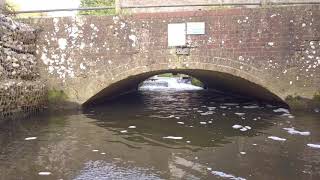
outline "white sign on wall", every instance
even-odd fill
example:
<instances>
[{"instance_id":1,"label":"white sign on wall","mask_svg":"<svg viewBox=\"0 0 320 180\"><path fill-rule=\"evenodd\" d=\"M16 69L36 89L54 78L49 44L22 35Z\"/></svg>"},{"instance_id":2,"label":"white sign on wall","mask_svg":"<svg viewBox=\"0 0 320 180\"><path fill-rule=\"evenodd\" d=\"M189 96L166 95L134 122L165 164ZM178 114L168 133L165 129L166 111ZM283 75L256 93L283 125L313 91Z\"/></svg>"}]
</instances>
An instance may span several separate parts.
<instances>
[{"instance_id":1,"label":"white sign on wall","mask_svg":"<svg viewBox=\"0 0 320 180\"><path fill-rule=\"evenodd\" d=\"M188 22L187 25L187 34L190 35L198 35L205 34L205 22Z\"/></svg>"},{"instance_id":2,"label":"white sign on wall","mask_svg":"<svg viewBox=\"0 0 320 180\"><path fill-rule=\"evenodd\" d=\"M184 23L177 23L175 24L168 24L168 46L185 46L186 44L186 24Z\"/></svg>"}]
</instances>

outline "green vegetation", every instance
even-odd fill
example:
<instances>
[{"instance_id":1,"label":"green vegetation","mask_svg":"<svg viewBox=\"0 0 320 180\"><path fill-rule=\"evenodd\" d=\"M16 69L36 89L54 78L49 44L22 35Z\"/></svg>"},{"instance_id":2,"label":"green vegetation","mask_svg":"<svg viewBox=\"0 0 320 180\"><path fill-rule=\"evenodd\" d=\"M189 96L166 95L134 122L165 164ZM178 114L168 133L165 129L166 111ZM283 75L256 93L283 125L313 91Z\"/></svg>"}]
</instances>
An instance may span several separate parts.
<instances>
[{"instance_id":1,"label":"green vegetation","mask_svg":"<svg viewBox=\"0 0 320 180\"><path fill-rule=\"evenodd\" d=\"M48 93L48 99L49 103L53 103L62 102L68 99L67 95L61 90L51 89L53 90L49 90Z\"/></svg>"},{"instance_id":2,"label":"green vegetation","mask_svg":"<svg viewBox=\"0 0 320 180\"><path fill-rule=\"evenodd\" d=\"M81 2L80 6L84 8L87 7L100 7L111 6L115 6L115 0L81 0ZM115 9L110 9L108 10L103 10L85 11L80 11L79 14L82 15L114 15L116 14Z\"/></svg>"},{"instance_id":3,"label":"green vegetation","mask_svg":"<svg viewBox=\"0 0 320 180\"><path fill-rule=\"evenodd\" d=\"M175 74L169 73L166 73L158 75L158 77L179 77L179 75L177 74L173 75Z\"/></svg>"},{"instance_id":4,"label":"green vegetation","mask_svg":"<svg viewBox=\"0 0 320 180\"><path fill-rule=\"evenodd\" d=\"M320 91L319 91L316 93L315 94L313 98L313 100L320 103Z\"/></svg>"},{"instance_id":5,"label":"green vegetation","mask_svg":"<svg viewBox=\"0 0 320 180\"><path fill-rule=\"evenodd\" d=\"M5 6L4 7L3 14L10 15L12 15L18 18L22 18L35 17L39 17L46 16L46 13L35 13L19 14L15 14L15 12L20 10L21 8L19 4L17 4L15 0L6 0Z\"/></svg>"},{"instance_id":6,"label":"green vegetation","mask_svg":"<svg viewBox=\"0 0 320 180\"><path fill-rule=\"evenodd\" d=\"M193 77L192 78L191 84L195 86L202 87L204 87L204 84L199 80Z\"/></svg>"},{"instance_id":7,"label":"green vegetation","mask_svg":"<svg viewBox=\"0 0 320 180\"><path fill-rule=\"evenodd\" d=\"M15 11L19 8L17 4L16 4L11 0L7 0L3 8L3 12L1 13L6 14L14 14Z\"/></svg>"}]
</instances>

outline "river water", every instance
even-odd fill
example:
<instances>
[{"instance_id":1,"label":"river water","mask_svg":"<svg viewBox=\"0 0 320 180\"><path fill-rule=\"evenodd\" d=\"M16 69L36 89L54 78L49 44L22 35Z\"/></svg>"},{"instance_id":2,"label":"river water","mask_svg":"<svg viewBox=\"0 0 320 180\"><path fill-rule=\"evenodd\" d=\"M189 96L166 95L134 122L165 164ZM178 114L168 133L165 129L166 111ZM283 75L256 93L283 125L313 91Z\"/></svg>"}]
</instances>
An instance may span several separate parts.
<instances>
[{"instance_id":1,"label":"river water","mask_svg":"<svg viewBox=\"0 0 320 180\"><path fill-rule=\"evenodd\" d=\"M267 180L276 179L300 180L304 179L311 180L320 179L320 113L288 112L284 108L256 102L244 98L231 96L207 90L197 91L164 91L140 91L124 95L113 101L98 107L90 108L81 112L65 114L44 114L32 118L6 122L0 125L0 180L74 179L78 180L99 179L206 179L252 179Z\"/></svg>"}]
</instances>

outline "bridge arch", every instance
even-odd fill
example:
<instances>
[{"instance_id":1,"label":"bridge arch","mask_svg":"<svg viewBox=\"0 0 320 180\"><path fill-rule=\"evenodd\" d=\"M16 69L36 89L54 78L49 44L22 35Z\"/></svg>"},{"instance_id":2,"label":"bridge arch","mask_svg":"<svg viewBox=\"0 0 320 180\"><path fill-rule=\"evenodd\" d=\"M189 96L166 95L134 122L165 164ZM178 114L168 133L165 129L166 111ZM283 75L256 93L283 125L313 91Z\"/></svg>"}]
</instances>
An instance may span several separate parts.
<instances>
[{"instance_id":1,"label":"bridge arch","mask_svg":"<svg viewBox=\"0 0 320 180\"><path fill-rule=\"evenodd\" d=\"M192 76L203 82L209 89L212 88L248 96L262 100L271 102L284 103L284 100L278 92L277 90L272 87L268 86L268 83L265 79L262 72L252 66L228 59L233 63L215 63L215 60L208 62L160 63L155 63L144 66L139 66L127 70L117 74L112 73L112 70L109 71L109 75L100 76L89 84L88 87L97 87L91 90L91 94L87 94L85 101L83 101L83 105L86 106L99 103L105 100L137 89L139 84L145 80L155 75L166 73L178 73ZM99 82L99 87L94 83ZM143 62L143 64L148 64L148 62ZM219 58L225 60L227 59Z\"/></svg>"}]
</instances>

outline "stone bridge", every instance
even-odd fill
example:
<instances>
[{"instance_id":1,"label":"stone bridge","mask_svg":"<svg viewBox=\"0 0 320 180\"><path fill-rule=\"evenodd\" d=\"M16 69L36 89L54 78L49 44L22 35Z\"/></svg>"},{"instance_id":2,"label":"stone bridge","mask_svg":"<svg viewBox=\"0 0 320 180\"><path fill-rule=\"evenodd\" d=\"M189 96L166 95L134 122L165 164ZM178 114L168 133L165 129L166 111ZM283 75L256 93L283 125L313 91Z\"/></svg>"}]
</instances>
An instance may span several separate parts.
<instances>
[{"instance_id":1,"label":"stone bridge","mask_svg":"<svg viewBox=\"0 0 320 180\"><path fill-rule=\"evenodd\" d=\"M109 97L123 93L137 88L138 84L150 76L168 72L174 72L188 74L201 80L210 88L216 88L240 93L267 100L286 101L288 97L299 97L311 100L320 91L320 6L314 5L312 6L292 6L257 8L227 8L204 11L196 11L161 13L150 13L114 16L89 16L54 18L46 18L23 20L39 27L41 31L37 47L37 55L41 65L41 75L47 79L48 88L63 91L66 95L69 101L84 105L94 103ZM186 46L187 54L177 54L177 48L168 46L168 23L205 22L205 34L195 35L186 35Z\"/></svg>"}]
</instances>

